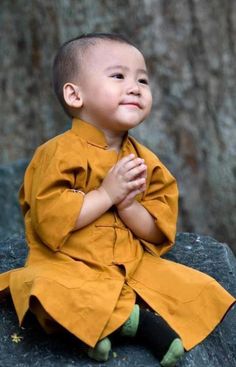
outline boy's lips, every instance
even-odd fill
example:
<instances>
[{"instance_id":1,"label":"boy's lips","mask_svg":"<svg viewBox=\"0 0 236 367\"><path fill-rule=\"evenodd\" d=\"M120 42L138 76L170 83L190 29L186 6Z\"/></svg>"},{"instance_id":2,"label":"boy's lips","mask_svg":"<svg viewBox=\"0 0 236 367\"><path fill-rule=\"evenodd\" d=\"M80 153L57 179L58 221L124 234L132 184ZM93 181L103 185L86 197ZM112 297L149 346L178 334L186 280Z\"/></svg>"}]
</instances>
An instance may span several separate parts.
<instances>
[{"instance_id":1,"label":"boy's lips","mask_svg":"<svg viewBox=\"0 0 236 367\"><path fill-rule=\"evenodd\" d=\"M122 105L127 106L136 107L140 109L141 109L143 108L141 104L139 103L141 102L135 101L123 101L119 104Z\"/></svg>"}]
</instances>

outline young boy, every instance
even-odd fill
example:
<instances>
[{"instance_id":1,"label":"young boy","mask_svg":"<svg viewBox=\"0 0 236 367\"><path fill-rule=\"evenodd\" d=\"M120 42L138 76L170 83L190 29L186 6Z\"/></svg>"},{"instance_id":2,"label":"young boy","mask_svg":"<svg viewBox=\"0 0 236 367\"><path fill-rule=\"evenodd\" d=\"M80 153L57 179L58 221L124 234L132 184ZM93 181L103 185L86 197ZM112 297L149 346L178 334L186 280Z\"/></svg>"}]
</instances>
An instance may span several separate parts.
<instances>
[{"instance_id":1,"label":"young boy","mask_svg":"<svg viewBox=\"0 0 236 367\"><path fill-rule=\"evenodd\" d=\"M174 366L185 350L189 350L204 339L222 319L235 300L212 278L195 270L161 258L172 246L175 240L178 194L175 179L152 152L128 135L128 131L141 123L150 113L152 101L146 66L142 53L123 36L112 34L87 34L67 42L60 48L54 63L54 85L57 96L67 113L73 118L72 129L39 147L27 169L20 193L20 201L24 215L29 254L25 267L0 275L0 291L9 288L21 324L28 310L34 313L45 330L51 333L62 327L68 330L89 346L88 355L101 362L108 359L111 344L109 336L113 333L134 337L148 346L158 358L162 366Z\"/></svg>"}]
</instances>

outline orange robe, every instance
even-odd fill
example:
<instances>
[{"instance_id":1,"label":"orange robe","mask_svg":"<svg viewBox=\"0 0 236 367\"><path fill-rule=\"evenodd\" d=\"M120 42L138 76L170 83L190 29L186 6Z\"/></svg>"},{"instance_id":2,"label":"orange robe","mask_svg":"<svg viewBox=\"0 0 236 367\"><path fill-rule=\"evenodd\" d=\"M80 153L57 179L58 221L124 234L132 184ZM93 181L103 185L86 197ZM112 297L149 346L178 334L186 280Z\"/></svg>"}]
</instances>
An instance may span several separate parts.
<instances>
[{"instance_id":1,"label":"orange robe","mask_svg":"<svg viewBox=\"0 0 236 367\"><path fill-rule=\"evenodd\" d=\"M188 350L203 340L219 323L235 299L211 277L188 267L161 258L174 244L176 229L178 192L175 179L155 155L133 138L126 136L119 154L108 149L103 133L88 123L74 119L72 129L54 138L38 148L26 171L24 182L20 192L20 202L24 214L29 253L25 266L0 275L0 291L9 289L21 324L29 308L31 296L36 297L49 315L61 325L90 346L94 346L98 340L110 334L122 325L128 318L132 310L137 294L153 309L162 316L183 339L184 346ZM84 193L98 188L110 168L120 159L132 153L144 159L148 167L146 192L136 199L148 210L155 219L157 225L166 236L167 241L159 246L135 237L120 219L114 207L92 223L77 231L72 231L83 203Z\"/></svg>"}]
</instances>

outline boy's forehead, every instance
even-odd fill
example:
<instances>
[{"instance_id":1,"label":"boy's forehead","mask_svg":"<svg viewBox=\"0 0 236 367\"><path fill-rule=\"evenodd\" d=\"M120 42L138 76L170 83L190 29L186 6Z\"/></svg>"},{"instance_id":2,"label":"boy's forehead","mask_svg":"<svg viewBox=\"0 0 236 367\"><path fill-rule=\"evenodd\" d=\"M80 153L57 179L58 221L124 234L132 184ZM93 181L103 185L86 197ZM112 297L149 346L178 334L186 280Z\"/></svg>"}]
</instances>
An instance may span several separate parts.
<instances>
[{"instance_id":1,"label":"boy's forehead","mask_svg":"<svg viewBox=\"0 0 236 367\"><path fill-rule=\"evenodd\" d=\"M145 61L143 56L141 52L135 47L127 43L123 42L108 40L98 40L87 49L86 55L87 53L87 61L93 61L94 63L98 62L102 62L103 64L107 64L114 63L118 60L129 61L130 57L134 60L145 65Z\"/></svg>"}]
</instances>

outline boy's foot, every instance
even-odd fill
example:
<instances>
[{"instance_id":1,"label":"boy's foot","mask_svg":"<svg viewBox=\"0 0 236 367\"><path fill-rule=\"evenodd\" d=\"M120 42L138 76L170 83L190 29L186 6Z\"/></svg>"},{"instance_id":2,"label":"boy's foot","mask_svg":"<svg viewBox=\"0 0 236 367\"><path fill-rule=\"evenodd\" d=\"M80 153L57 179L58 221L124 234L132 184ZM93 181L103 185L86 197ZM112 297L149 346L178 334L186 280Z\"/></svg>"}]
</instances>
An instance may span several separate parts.
<instances>
[{"instance_id":1,"label":"boy's foot","mask_svg":"<svg viewBox=\"0 0 236 367\"><path fill-rule=\"evenodd\" d=\"M181 339L177 338L171 343L170 347L167 352L163 358L160 363L162 367L171 367L175 366L177 362L181 357L184 353L183 343L182 343Z\"/></svg>"},{"instance_id":2,"label":"boy's foot","mask_svg":"<svg viewBox=\"0 0 236 367\"><path fill-rule=\"evenodd\" d=\"M170 367L175 366L178 360L184 353L184 349L182 341L177 334L167 323L161 316L156 315L152 312L151 312L144 309L140 311L140 319L138 328L137 333L137 337L141 342L146 344L156 356L161 363L162 367Z\"/></svg>"},{"instance_id":3,"label":"boy's foot","mask_svg":"<svg viewBox=\"0 0 236 367\"><path fill-rule=\"evenodd\" d=\"M87 353L90 358L100 362L104 362L108 360L109 358L109 353L111 349L111 344L110 340L106 337L98 342L94 348L89 348Z\"/></svg>"},{"instance_id":4,"label":"boy's foot","mask_svg":"<svg viewBox=\"0 0 236 367\"><path fill-rule=\"evenodd\" d=\"M136 335L139 324L140 314L140 309L138 305L136 304L135 304L132 312L129 318L123 325L120 330L120 335L128 337L133 337Z\"/></svg>"},{"instance_id":5,"label":"boy's foot","mask_svg":"<svg viewBox=\"0 0 236 367\"><path fill-rule=\"evenodd\" d=\"M143 344L146 344L156 356L160 362L163 367L170 367L175 366L178 360L184 353L184 349L182 341L179 337L177 333L171 328L163 318L146 309L139 309L139 305L135 305L132 313L129 319L125 322L120 331L120 335L132 337L136 336L139 341Z\"/></svg>"}]
</instances>

